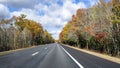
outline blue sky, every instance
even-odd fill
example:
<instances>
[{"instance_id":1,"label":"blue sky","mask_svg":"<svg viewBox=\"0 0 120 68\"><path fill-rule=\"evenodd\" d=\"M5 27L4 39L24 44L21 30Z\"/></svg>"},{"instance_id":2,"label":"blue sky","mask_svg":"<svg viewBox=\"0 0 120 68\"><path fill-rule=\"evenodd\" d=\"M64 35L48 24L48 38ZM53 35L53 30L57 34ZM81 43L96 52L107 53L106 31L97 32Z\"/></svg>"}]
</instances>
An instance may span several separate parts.
<instances>
[{"instance_id":1,"label":"blue sky","mask_svg":"<svg viewBox=\"0 0 120 68\"><path fill-rule=\"evenodd\" d=\"M55 39L58 39L59 35L59 33L60 33L62 29L68 21L70 21L72 15L75 14L76 14L76 10L80 8L87 8L93 6L96 2L97 4L98 0L0 0L0 19L5 18L9 18L13 16L20 16L18 15L23 14L27 15L27 18L30 19L34 20L40 23L41 23L44 28L44 29L48 29L46 30L51 33Z\"/></svg>"}]
</instances>

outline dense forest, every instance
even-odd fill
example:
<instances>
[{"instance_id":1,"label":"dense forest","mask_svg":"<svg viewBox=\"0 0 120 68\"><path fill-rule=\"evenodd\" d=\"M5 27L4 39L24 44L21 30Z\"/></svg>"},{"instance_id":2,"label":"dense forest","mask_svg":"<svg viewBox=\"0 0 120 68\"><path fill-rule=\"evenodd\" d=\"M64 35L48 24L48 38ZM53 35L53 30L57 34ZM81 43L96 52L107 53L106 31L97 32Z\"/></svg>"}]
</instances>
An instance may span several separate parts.
<instances>
[{"instance_id":1,"label":"dense forest","mask_svg":"<svg viewBox=\"0 0 120 68\"><path fill-rule=\"evenodd\" d=\"M120 0L113 0L108 2L104 2L104 0L99 0L99 2L95 5L89 8L85 9L80 8L80 9L77 10L76 15L72 15L72 17L71 21L68 22L63 29L60 34L59 39L62 43L67 44L74 46L76 46L80 48L85 48L90 50L94 50L99 52L108 54L112 56L120 56Z\"/></svg>"},{"instance_id":2,"label":"dense forest","mask_svg":"<svg viewBox=\"0 0 120 68\"><path fill-rule=\"evenodd\" d=\"M44 30L40 23L38 23L32 20L26 19L26 15L22 14L20 15L22 16L17 17L15 16L10 19L4 19L0 20L0 51L12 50L13 49L23 48L27 47L34 46L47 43L53 43L54 41L54 40L51 34L46 31L48 30Z\"/></svg>"}]
</instances>

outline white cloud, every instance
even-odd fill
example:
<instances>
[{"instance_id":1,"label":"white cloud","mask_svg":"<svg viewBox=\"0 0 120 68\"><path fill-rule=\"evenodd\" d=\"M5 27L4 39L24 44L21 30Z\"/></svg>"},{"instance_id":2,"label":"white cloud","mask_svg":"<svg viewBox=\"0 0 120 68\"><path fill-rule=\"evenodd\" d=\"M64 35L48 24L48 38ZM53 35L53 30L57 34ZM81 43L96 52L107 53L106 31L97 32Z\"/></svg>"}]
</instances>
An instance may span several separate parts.
<instances>
[{"instance_id":1,"label":"white cloud","mask_svg":"<svg viewBox=\"0 0 120 68\"><path fill-rule=\"evenodd\" d=\"M22 7L27 8L33 8L34 6L35 5L39 3L39 0L11 0L13 1L9 0L0 0L0 3L7 4L5 5L10 6L16 8L24 8Z\"/></svg>"},{"instance_id":2,"label":"white cloud","mask_svg":"<svg viewBox=\"0 0 120 68\"><path fill-rule=\"evenodd\" d=\"M9 9L5 6L2 4L0 4L0 20L4 18L8 18L10 14Z\"/></svg>"},{"instance_id":3,"label":"white cloud","mask_svg":"<svg viewBox=\"0 0 120 68\"><path fill-rule=\"evenodd\" d=\"M56 1L58 0L51 0L50 4L51 3L52 4L48 6L44 4L40 3L34 6L34 9L30 9L26 8L22 9L19 11L15 11L11 13L11 16L19 16L21 14L26 14L28 19L31 19L41 23L42 24L44 28L48 30L48 32L52 33L53 37L56 39L58 39L60 31L61 31L63 27L71 18L72 14L76 14L76 10L80 8L86 8L86 6L83 2L79 2L78 4L73 3L73 0L64 0L64 2L62 6L57 4ZM42 15L38 14L41 12L45 12L41 14L44 14ZM46 2L50 0L45 0ZM51 2L53 1L54 1L55 2Z\"/></svg>"},{"instance_id":4,"label":"white cloud","mask_svg":"<svg viewBox=\"0 0 120 68\"><path fill-rule=\"evenodd\" d=\"M15 16L19 16L21 14L26 14L28 19L31 19L41 23L42 24L44 28L48 30L48 32L52 33L53 37L56 39L58 39L59 35L60 32L66 23L70 20L71 20L71 18L72 14L76 14L76 10L80 8L87 8L88 5L85 5L84 0L82 0L78 3L76 5L75 0L11 0L13 1L9 0L0 0L0 19L3 18L5 18L9 16L10 15L12 16L10 17ZM87 0L88 3L89 1L91 6L92 6L98 2L98 0ZM10 6L9 7L16 9L16 8L20 9L17 11L13 11L13 9L12 10L13 12L10 13L8 8L6 6ZM60 5L56 2L60 1L64 4ZM7 5L5 6L3 5Z\"/></svg>"},{"instance_id":5,"label":"white cloud","mask_svg":"<svg viewBox=\"0 0 120 68\"><path fill-rule=\"evenodd\" d=\"M6 2L8 0L0 0L0 2Z\"/></svg>"},{"instance_id":6,"label":"white cloud","mask_svg":"<svg viewBox=\"0 0 120 68\"><path fill-rule=\"evenodd\" d=\"M50 33L54 35L56 35L60 33L62 31L59 30L55 30L57 31L51 31Z\"/></svg>"},{"instance_id":7,"label":"white cloud","mask_svg":"<svg viewBox=\"0 0 120 68\"><path fill-rule=\"evenodd\" d=\"M21 16L19 15L24 14L28 16L25 18L29 19L34 20L38 22L40 21L40 16L39 16L37 11L36 10L28 9L23 9L20 11L15 11L11 13L11 17L14 16Z\"/></svg>"}]
</instances>

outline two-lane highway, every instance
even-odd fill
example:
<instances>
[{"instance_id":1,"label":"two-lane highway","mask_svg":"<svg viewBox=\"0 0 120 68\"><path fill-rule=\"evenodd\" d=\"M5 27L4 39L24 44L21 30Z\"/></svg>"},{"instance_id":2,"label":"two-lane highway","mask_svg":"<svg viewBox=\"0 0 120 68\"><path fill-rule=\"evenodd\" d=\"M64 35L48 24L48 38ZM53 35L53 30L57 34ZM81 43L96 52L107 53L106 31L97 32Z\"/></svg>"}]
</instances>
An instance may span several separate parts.
<instances>
[{"instance_id":1,"label":"two-lane highway","mask_svg":"<svg viewBox=\"0 0 120 68\"><path fill-rule=\"evenodd\" d=\"M0 57L0 68L79 68L75 62L74 64L74 62L64 51L60 45L56 44L48 44L50 45L39 46L35 48L30 49L21 51L11 54L3 56Z\"/></svg>"},{"instance_id":2,"label":"two-lane highway","mask_svg":"<svg viewBox=\"0 0 120 68\"><path fill-rule=\"evenodd\" d=\"M82 52L69 48L65 46L62 46L58 44L50 44L48 45L44 45L40 46L30 49L19 51L8 55L0 56L0 68L120 68L120 64L115 63L99 58Z\"/></svg>"}]
</instances>

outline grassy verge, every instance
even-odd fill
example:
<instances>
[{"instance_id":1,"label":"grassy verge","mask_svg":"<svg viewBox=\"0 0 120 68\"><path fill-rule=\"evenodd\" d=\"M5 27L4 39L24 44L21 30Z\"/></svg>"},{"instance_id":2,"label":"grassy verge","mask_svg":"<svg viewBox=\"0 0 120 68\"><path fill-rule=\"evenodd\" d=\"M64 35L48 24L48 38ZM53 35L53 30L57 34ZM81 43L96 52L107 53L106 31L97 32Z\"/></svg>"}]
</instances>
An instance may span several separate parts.
<instances>
[{"instance_id":1,"label":"grassy verge","mask_svg":"<svg viewBox=\"0 0 120 68\"><path fill-rule=\"evenodd\" d=\"M75 47L63 44L63 45L77 50L80 51L93 55L107 60L120 64L120 58L115 57L107 55L108 54L103 54L96 52L85 49L82 49Z\"/></svg>"}]
</instances>

